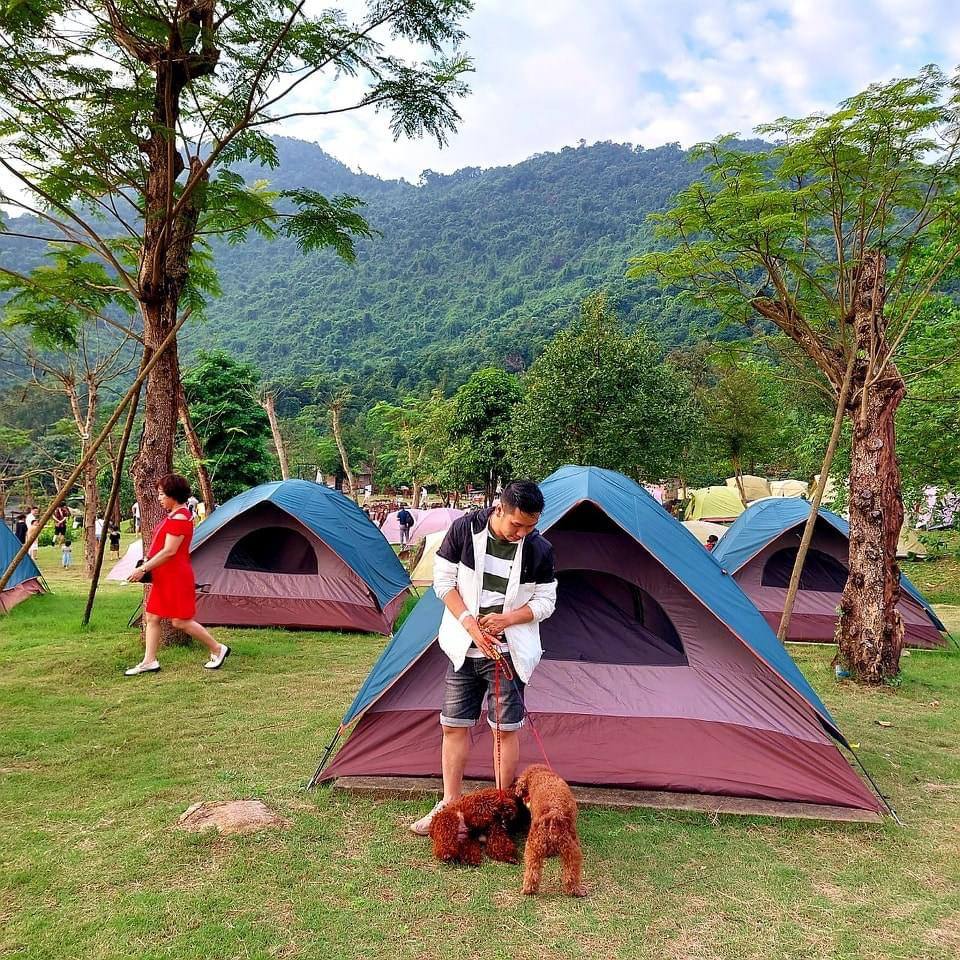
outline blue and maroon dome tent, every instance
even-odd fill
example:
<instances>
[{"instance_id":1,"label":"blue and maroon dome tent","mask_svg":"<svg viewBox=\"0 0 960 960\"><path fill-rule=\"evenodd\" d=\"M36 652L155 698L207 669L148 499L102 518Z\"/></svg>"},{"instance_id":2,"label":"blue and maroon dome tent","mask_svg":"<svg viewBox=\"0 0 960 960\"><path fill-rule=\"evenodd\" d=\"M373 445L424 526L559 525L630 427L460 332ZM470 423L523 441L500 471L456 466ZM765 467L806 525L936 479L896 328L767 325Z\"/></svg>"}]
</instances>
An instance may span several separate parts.
<instances>
[{"instance_id":1,"label":"blue and maroon dome tent","mask_svg":"<svg viewBox=\"0 0 960 960\"><path fill-rule=\"evenodd\" d=\"M751 602L694 537L637 484L617 472L568 465L540 484L547 503L538 528L554 546L559 586L556 612L540 626L544 656L526 691L526 702L554 768L571 783L759 798L879 811L884 807L845 760L836 743L847 744L832 717ZM343 718L341 733L354 724L350 737L316 781L355 776L433 777L440 775L440 711L447 660L435 642L444 605L429 589L381 655ZM474 731L466 776L491 777L490 737L483 719ZM521 733L521 765L541 760L541 753L528 728Z\"/></svg>"},{"instance_id":2,"label":"blue and maroon dome tent","mask_svg":"<svg viewBox=\"0 0 960 960\"><path fill-rule=\"evenodd\" d=\"M0 613L7 613L16 605L34 594L42 593L45 589L40 571L32 558L27 554L17 566L4 589L0 594ZM0 522L0 572L5 570L22 546L19 540L5 523Z\"/></svg>"},{"instance_id":3,"label":"blue and maroon dome tent","mask_svg":"<svg viewBox=\"0 0 960 960\"><path fill-rule=\"evenodd\" d=\"M410 578L385 538L356 503L336 491L310 481L294 479L256 486L227 501L197 526L190 552L197 584L197 617L207 624L356 630L389 634L410 588Z\"/></svg>"},{"instance_id":4,"label":"blue and maroon dome tent","mask_svg":"<svg viewBox=\"0 0 960 960\"><path fill-rule=\"evenodd\" d=\"M748 507L723 536L713 552L713 557L738 583L773 629L777 630L783 611L788 587L801 538L811 507L809 501L799 498L773 498L756 502ZM849 523L828 509L820 508L793 610L787 640L799 642L833 642L840 596L848 577ZM928 603L905 574L901 574L901 598L898 608L903 622L905 644L912 647L928 648L943 646L945 627Z\"/></svg>"}]
</instances>

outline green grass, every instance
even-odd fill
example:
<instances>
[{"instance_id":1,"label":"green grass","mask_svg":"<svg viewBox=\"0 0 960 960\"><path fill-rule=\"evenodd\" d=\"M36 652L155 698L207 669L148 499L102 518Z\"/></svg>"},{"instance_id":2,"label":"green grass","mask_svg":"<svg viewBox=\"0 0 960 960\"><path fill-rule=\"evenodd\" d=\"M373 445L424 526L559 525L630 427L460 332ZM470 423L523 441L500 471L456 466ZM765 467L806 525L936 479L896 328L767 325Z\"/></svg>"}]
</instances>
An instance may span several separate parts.
<instances>
[{"instance_id":1,"label":"green grass","mask_svg":"<svg viewBox=\"0 0 960 960\"><path fill-rule=\"evenodd\" d=\"M91 958L408 958L414 960L573 958L758 958L954 959L960 952L960 656L937 652L905 656L903 685L871 691L832 681L829 649L795 647L794 655L906 822L879 827L660 812L583 812L581 829L591 896L580 902L556 895L557 868L547 871L546 895L532 900L519 894L519 868L492 864L475 870L441 867L405 828L423 804L356 799L302 788L349 701L379 652L383 638L325 633L218 630L236 651L222 672L206 672L200 648L166 650L161 674L126 680L120 671L140 658L139 636L125 626L138 598L135 588L105 584L90 630L79 629L84 587L77 570L57 576L55 551L44 549L39 560L56 592L20 605L0 625L0 955L32 960ZM179 814L195 801L258 797L292 820L292 829L237 838L184 834L173 827ZM944 613L959 634L960 607Z\"/></svg>"}]
</instances>

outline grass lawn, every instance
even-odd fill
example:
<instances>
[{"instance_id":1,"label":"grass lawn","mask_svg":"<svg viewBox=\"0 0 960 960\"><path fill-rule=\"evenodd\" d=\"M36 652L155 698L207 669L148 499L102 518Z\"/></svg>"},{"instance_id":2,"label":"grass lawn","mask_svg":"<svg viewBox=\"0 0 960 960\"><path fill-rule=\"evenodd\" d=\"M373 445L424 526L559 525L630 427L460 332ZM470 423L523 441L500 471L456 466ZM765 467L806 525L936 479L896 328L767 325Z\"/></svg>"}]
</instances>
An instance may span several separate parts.
<instances>
[{"instance_id":1,"label":"grass lawn","mask_svg":"<svg viewBox=\"0 0 960 960\"><path fill-rule=\"evenodd\" d=\"M325 633L218 630L236 651L221 672L204 672L200 648L166 651L161 674L127 679L120 672L140 658L139 635L125 626L137 602L137 589L105 583L90 630L79 628L84 586L76 570L58 574L53 548L44 548L39 559L56 592L23 604L0 622L0 954L26 960L94 958L409 958L415 960L574 958L796 958L951 958L960 954L960 655L944 652L907 655L901 686L868 691L832 680L829 649L804 646L791 650L906 823L879 827L645 811L625 813L586 811L581 818L590 896L578 902L557 894L557 866L547 871L544 897L522 897L519 867L488 865L479 870L440 867L405 827L423 805L356 799L302 790L346 706L383 645L383 638ZM172 826L183 809L199 800L259 797L292 820L292 829L237 838L183 834ZM940 608L954 632L960 634L959 606Z\"/></svg>"}]
</instances>

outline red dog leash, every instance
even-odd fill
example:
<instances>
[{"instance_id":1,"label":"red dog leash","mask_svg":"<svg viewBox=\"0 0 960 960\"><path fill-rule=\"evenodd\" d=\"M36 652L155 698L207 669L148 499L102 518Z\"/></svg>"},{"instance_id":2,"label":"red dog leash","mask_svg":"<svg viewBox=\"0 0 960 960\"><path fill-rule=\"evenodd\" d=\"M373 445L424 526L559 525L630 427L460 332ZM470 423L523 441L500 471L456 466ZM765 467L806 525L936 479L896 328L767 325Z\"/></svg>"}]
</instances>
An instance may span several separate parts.
<instances>
[{"instance_id":1,"label":"red dog leash","mask_svg":"<svg viewBox=\"0 0 960 960\"><path fill-rule=\"evenodd\" d=\"M546 765L553 772L553 768L547 755L542 739L533 722L532 716L526 706L524 698L509 664L498 650L494 647L495 677L494 688L496 721L495 736L496 774L499 782L501 767L500 715L501 706L500 701L501 675L514 684L523 706L525 716L542 754ZM503 792L503 787L498 781L497 786Z\"/></svg>"}]
</instances>

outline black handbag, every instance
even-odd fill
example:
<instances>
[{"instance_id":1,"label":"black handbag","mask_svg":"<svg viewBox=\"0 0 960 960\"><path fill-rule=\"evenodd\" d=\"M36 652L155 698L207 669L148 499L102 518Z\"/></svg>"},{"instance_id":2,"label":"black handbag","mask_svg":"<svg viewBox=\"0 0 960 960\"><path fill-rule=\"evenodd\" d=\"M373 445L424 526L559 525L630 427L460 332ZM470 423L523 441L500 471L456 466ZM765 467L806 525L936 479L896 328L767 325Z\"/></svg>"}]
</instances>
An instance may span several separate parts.
<instances>
[{"instance_id":1,"label":"black handbag","mask_svg":"<svg viewBox=\"0 0 960 960\"><path fill-rule=\"evenodd\" d=\"M144 574L140 582L143 583L152 583L152 575L150 571L144 572ZM144 563L146 559L142 558L136 562L135 567L140 568Z\"/></svg>"}]
</instances>

